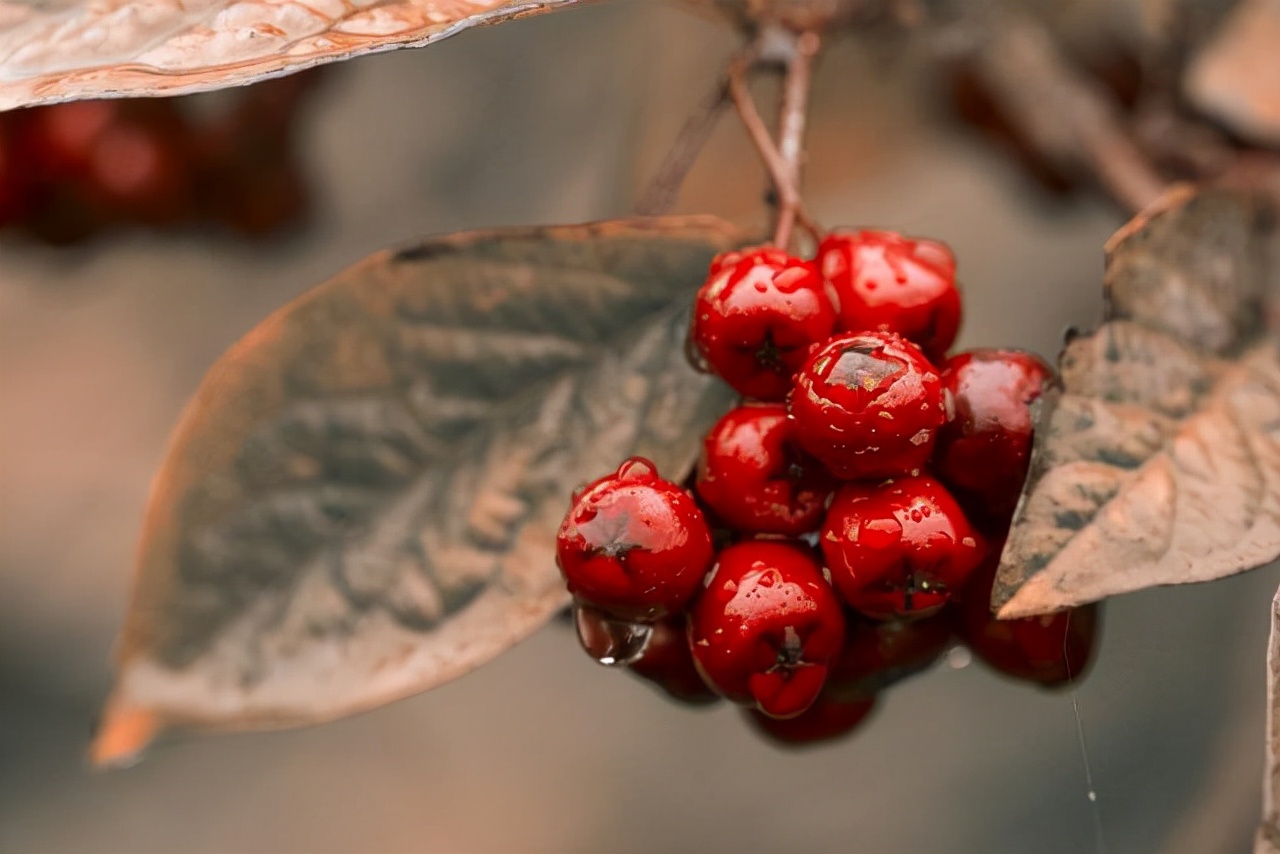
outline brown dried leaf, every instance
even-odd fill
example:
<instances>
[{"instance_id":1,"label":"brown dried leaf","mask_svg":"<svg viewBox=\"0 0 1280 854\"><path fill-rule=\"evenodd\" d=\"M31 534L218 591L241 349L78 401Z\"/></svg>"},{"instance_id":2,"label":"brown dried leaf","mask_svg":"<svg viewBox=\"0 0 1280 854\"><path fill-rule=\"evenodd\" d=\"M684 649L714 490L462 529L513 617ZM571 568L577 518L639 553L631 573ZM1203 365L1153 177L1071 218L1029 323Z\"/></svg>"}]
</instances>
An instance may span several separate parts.
<instances>
[{"instance_id":1,"label":"brown dried leaf","mask_svg":"<svg viewBox=\"0 0 1280 854\"><path fill-rule=\"evenodd\" d=\"M126 759L165 725L237 728L305 724L356 712L439 685L480 665L537 629L569 599L553 560L554 536L573 489L638 452L674 475L691 465L702 433L731 403L726 388L687 367L683 352L688 306L713 254L740 241L733 229L711 218L671 218L560 228L469 233L373 256L269 317L214 365L190 405L155 484L140 551L139 576L120 647L120 673L94 753L100 763Z\"/></svg>"},{"instance_id":2,"label":"brown dried leaf","mask_svg":"<svg viewBox=\"0 0 1280 854\"><path fill-rule=\"evenodd\" d=\"M1151 586L1211 580L1266 564L1280 554L1280 345L1263 328L1264 316L1277 287L1276 271L1268 254L1269 220L1265 209L1248 196L1223 190L1197 191L1175 189L1117 233L1108 244L1105 283L1110 318L1097 331L1071 339L1060 358L1061 390L1044 401L1027 489L1020 504L993 590L993 604L1004 618L1044 613Z\"/></svg>"},{"instance_id":3,"label":"brown dried leaf","mask_svg":"<svg viewBox=\"0 0 1280 854\"><path fill-rule=\"evenodd\" d=\"M82 98L128 95L175 95L245 84L331 62L391 49L424 46L475 26L493 24L570 5L579 0L387 0L375 3L299 2L292 0L204 0L200 2L113 0L105 2L33 3L26 0L0 0L0 110Z\"/></svg>"},{"instance_id":4,"label":"brown dried leaf","mask_svg":"<svg viewBox=\"0 0 1280 854\"><path fill-rule=\"evenodd\" d=\"M1196 55L1186 70L1184 86L1187 96L1199 110L1221 122L1238 135L1260 145L1280 147L1280 0L1240 0L1216 34Z\"/></svg>"}]
</instances>

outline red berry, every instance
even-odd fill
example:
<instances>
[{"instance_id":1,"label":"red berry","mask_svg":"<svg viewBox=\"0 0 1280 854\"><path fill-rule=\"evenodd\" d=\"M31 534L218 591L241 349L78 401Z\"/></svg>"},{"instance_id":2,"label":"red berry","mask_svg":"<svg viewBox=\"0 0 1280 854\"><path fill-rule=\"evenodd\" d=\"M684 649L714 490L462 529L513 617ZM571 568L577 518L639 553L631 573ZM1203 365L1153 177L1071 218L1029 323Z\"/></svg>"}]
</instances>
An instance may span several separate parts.
<instances>
[{"instance_id":1,"label":"red berry","mask_svg":"<svg viewBox=\"0 0 1280 854\"><path fill-rule=\"evenodd\" d=\"M639 457L625 461L615 474L597 480L577 496L557 535L557 558L570 590L578 599L622 618L651 620L682 609L698 589L714 557L709 530L694 500L681 487L657 476L654 464Z\"/></svg>"},{"instance_id":2,"label":"red berry","mask_svg":"<svg viewBox=\"0 0 1280 854\"><path fill-rule=\"evenodd\" d=\"M919 471L929 459L938 430L946 420L943 384L918 347L892 333L864 332L840 334L815 351L797 375L795 387L789 399L789 410L797 425L797 442L842 479L889 477Z\"/></svg>"},{"instance_id":3,"label":"red berry","mask_svg":"<svg viewBox=\"0 0 1280 854\"><path fill-rule=\"evenodd\" d=\"M835 487L830 477L817 462L801 452L795 442L795 422L788 419L786 407L778 402L739 406L722 417L706 436L697 470L696 489L699 497L714 514L741 532L778 534L792 536L816 530L820 524L827 500Z\"/></svg>"},{"instance_id":4,"label":"red berry","mask_svg":"<svg viewBox=\"0 0 1280 854\"><path fill-rule=\"evenodd\" d=\"M781 718L797 716L812 704L823 688L830 662L839 651L844 636L844 618L839 602L807 546L773 541L747 541L722 550L705 589L692 606L689 619L689 637L694 659L707 684L734 702L753 703L762 713Z\"/></svg>"},{"instance_id":5,"label":"red berry","mask_svg":"<svg viewBox=\"0 0 1280 854\"><path fill-rule=\"evenodd\" d=\"M961 301L955 282L955 262L950 250L943 244L928 240L913 240L891 231L837 231L828 235L819 245L816 261L824 277L833 286L839 307L838 329L852 331L870 329L894 332L916 343L932 358L941 358L954 341L960 325Z\"/></svg>"},{"instance_id":6,"label":"red berry","mask_svg":"<svg viewBox=\"0 0 1280 854\"><path fill-rule=\"evenodd\" d=\"M920 476L897 479L880 484L848 484L836 493L819 539L834 584L849 605L873 618L886 619L896 616L922 616L937 611L959 590L983 557L983 547L954 499L937 480Z\"/></svg>"},{"instance_id":7,"label":"red berry","mask_svg":"<svg viewBox=\"0 0 1280 854\"><path fill-rule=\"evenodd\" d=\"M866 720L876 705L875 697L871 697L850 701L837 700L824 695L818 698L812 706L800 715L789 719L772 718L753 709L744 709L747 719L762 736L779 746L795 748L821 744L849 735Z\"/></svg>"},{"instance_id":8,"label":"red berry","mask_svg":"<svg viewBox=\"0 0 1280 854\"><path fill-rule=\"evenodd\" d=\"M27 214L30 179L27 168L19 162L18 152L12 131L5 124L0 124L0 227L19 221Z\"/></svg>"},{"instance_id":9,"label":"red berry","mask_svg":"<svg viewBox=\"0 0 1280 854\"><path fill-rule=\"evenodd\" d=\"M846 699L870 696L897 682L929 667L943 654L952 643L956 629L954 616L948 608L936 614L915 620L897 619L880 622L862 620L850 621L844 646L829 675L827 694Z\"/></svg>"},{"instance_id":10,"label":"red berry","mask_svg":"<svg viewBox=\"0 0 1280 854\"><path fill-rule=\"evenodd\" d=\"M188 171L178 142L169 139L161 128L151 127L140 121L116 121L102 131L95 140L87 166L90 197L111 212L122 214L137 221L158 225L170 224L181 220L191 201Z\"/></svg>"},{"instance_id":11,"label":"red berry","mask_svg":"<svg viewBox=\"0 0 1280 854\"><path fill-rule=\"evenodd\" d=\"M945 364L941 377L953 400L954 416L940 431L932 467L976 520L985 523L989 531L1007 528L1026 479L1032 446L1034 423L1031 407L1052 380L1053 370L1035 354L1010 350L977 350L952 357Z\"/></svg>"},{"instance_id":12,"label":"red berry","mask_svg":"<svg viewBox=\"0 0 1280 854\"><path fill-rule=\"evenodd\" d=\"M992 585L999 561L1000 549L993 549L992 555L976 573L964 592L960 623L961 639L976 655L994 669L1010 677L1048 687L1061 687L1079 679L1086 671L1091 661L1096 640L1099 608L1093 604L1048 615L1006 620L997 620L990 607Z\"/></svg>"},{"instance_id":13,"label":"red berry","mask_svg":"<svg viewBox=\"0 0 1280 854\"><path fill-rule=\"evenodd\" d=\"M641 655L629 664L629 671L654 684L675 700L694 705L705 705L717 702L721 699L705 682L695 666L688 641L685 618L667 618L654 624L648 641Z\"/></svg>"},{"instance_id":14,"label":"red berry","mask_svg":"<svg viewBox=\"0 0 1280 854\"><path fill-rule=\"evenodd\" d=\"M768 247L721 256L712 262L711 275L695 297L691 341L696 357L743 396L780 401L789 391L793 374L805 360L811 348L831 335L836 316L821 277L812 263L789 256L781 250Z\"/></svg>"},{"instance_id":15,"label":"red berry","mask_svg":"<svg viewBox=\"0 0 1280 854\"><path fill-rule=\"evenodd\" d=\"M120 118L123 102L112 100L86 100L31 109L26 130L29 135L28 147L35 166L45 180L66 179L76 180L82 178L89 167L98 140L105 131Z\"/></svg>"}]
</instances>

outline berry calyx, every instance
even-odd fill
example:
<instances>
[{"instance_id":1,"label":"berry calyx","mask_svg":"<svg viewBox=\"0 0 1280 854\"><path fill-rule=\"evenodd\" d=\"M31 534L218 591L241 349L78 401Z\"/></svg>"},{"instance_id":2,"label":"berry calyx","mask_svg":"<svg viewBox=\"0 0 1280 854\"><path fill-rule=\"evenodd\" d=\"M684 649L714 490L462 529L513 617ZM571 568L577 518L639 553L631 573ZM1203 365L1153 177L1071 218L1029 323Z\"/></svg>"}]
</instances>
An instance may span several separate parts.
<instances>
[{"instance_id":1,"label":"berry calyx","mask_svg":"<svg viewBox=\"0 0 1280 854\"><path fill-rule=\"evenodd\" d=\"M695 360L721 377L741 395L766 400L781 400L791 388L791 378L815 345L829 337L835 325L835 313L821 277L812 263L792 257L778 248L768 247L722 255L712 262L710 276L695 298L690 342Z\"/></svg>"},{"instance_id":2,"label":"berry calyx","mask_svg":"<svg viewBox=\"0 0 1280 854\"><path fill-rule=\"evenodd\" d=\"M930 458L938 431L947 419L942 381L919 348L893 333L863 332L837 335L815 351L797 374L795 386L788 400L789 412L797 424L797 442L841 479L881 478L918 472Z\"/></svg>"},{"instance_id":3,"label":"berry calyx","mask_svg":"<svg viewBox=\"0 0 1280 854\"><path fill-rule=\"evenodd\" d=\"M838 329L853 331L869 329L894 332L916 343L933 359L942 358L955 339L961 320L961 299L955 283L955 262L949 248L935 241L911 239L893 232L868 230L858 231L836 230L822 240L815 260L825 278L833 286L839 307Z\"/></svg>"},{"instance_id":4,"label":"berry calyx","mask_svg":"<svg viewBox=\"0 0 1280 854\"><path fill-rule=\"evenodd\" d=\"M901 478L880 484L847 484L835 494L819 539L834 585L850 607L878 620L899 616L922 616L936 612L958 591L983 558L984 548L957 503L939 482L926 476Z\"/></svg>"},{"instance_id":5,"label":"berry calyx","mask_svg":"<svg viewBox=\"0 0 1280 854\"><path fill-rule=\"evenodd\" d=\"M630 619L652 620L682 609L698 590L713 558L710 532L694 500L677 485L659 477L652 462L638 457L625 461L616 473L593 482L577 496L557 535L557 561L574 596L614 616Z\"/></svg>"},{"instance_id":6,"label":"berry calyx","mask_svg":"<svg viewBox=\"0 0 1280 854\"><path fill-rule=\"evenodd\" d=\"M799 544L771 541L747 541L722 550L705 589L694 603L689 617L689 639L694 660L707 683L732 701L751 704L770 717L784 718L798 716L814 702L823 688L831 660L839 654L846 625L840 604L808 547Z\"/></svg>"},{"instance_id":7,"label":"berry calyx","mask_svg":"<svg viewBox=\"0 0 1280 854\"><path fill-rule=\"evenodd\" d=\"M1087 671L1093 656L1099 619L1099 607L1092 604L1052 614L1007 620L998 620L990 608L992 587L1001 549L993 549L993 553L983 564L964 591L959 623L961 640L986 664L1004 675L1047 688L1063 687L1077 680Z\"/></svg>"},{"instance_id":8,"label":"berry calyx","mask_svg":"<svg viewBox=\"0 0 1280 854\"><path fill-rule=\"evenodd\" d=\"M955 355L944 364L941 377L953 400L954 417L940 429L933 464L934 471L956 495L975 521L984 523L989 531L1007 528L1026 479L1031 454L1034 428L1031 405L1040 397L1053 379L1053 371L1040 357L1024 351L985 349Z\"/></svg>"},{"instance_id":9,"label":"berry calyx","mask_svg":"<svg viewBox=\"0 0 1280 854\"><path fill-rule=\"evenodd\" d=\"M695 488L699 497L717 517L742 532L795 536L817 529L835 483L816 460L801 452L795 441L796 423L788 418L786 407L778 402L739 406L722 417L706 435L697 468Z\"/></svg>"}]
</instances>

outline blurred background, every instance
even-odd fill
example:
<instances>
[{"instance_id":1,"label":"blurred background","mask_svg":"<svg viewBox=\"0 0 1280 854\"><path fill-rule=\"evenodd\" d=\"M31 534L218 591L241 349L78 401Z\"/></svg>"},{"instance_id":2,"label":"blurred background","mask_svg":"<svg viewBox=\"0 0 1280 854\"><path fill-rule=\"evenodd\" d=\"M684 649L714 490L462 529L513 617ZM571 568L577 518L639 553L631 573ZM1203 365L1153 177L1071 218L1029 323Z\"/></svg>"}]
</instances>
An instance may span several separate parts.
<instances>
[{"instance_id":1,"label":"blurred background","mask_svg":"<svg viewBox=\"0 0 1280 854\"><path fill-rule=\"evenodd\" d=\"M729 29L662 4L612 2L468 33L425 50L375 56L327 69L297 106L288 144L254 181L297 168L296 205L247 229L226 213L174 231L91 226L92 240L44 239L0 229L0 851L16 854L378 854L382 852L628 852L855 851L870 854L1051 854L1100 851L1094 819L1114 854L1248 851L1260 802L1268 607L1280 576L1273 568L1205 586L1132 594L1108 605L1096 668L1075 692L1043 693L955 659L892 689L869 724L844 743L787 753L760 741L731 708L686 710L628 676L606 672L582 655L569 629L556 623L478 672L428 694L342 722L286 733L172 738L129 771L93 773L83 760L93 721L110 681L110 649L124 613L135 543L149 484L179 411L212 361L270 310L372 251L427 234L480 226L585 221L626 215L682 123L737 43ZM969 310L960 345L1017 345L1053 357L1065 328L1097 321L1103 243L1124 217L1093 193L1053 194L1023 173L1008 155L948 118L955 108L908 40L840 38L823 57L816 80L806 181L810 210L824 223L885 227L945 240L956 252ZM762 171L737 124L726 118L687 183L678 208L761 224ZM1088 798L1081 729L1097 795L1097 814ZM225 111L226 95L202 100L198 115Z\"/></svg>"}]
</instances>

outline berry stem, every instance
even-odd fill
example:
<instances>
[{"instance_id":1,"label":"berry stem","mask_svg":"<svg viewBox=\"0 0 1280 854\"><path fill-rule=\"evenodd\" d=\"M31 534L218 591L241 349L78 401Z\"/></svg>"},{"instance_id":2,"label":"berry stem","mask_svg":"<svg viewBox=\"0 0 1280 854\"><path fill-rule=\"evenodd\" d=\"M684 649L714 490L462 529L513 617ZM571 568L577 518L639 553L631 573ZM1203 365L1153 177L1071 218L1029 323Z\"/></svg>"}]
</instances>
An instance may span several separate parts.
<instances>
[{"instance_id":1,"label":"berry stem","mask_svg":"<svg viewBox=\"0 0 1280 854\"><path fill-rule=\"evenodd\" d=\"M803 216L799 191L804 154L803 144L812 78L812 64L821 44L816 33L806 32L796 38L794 51L788 59L780 108L778 153L786 174L787 183L793 190L793 196L789 200L780 193L777 219L773 243L785 249L790 242L791 232L796 220Z\"/></svg>"},{"instance_id":2,"label":"berry stem","mask_svg":"<svg viewBox=\"0 0 1280 854\"><path fill-rule=\"evenodd\" d=\"M677 137L635 208L637 214L651 216L664 214L673 207L688 173L709 139L722 110L730 103L730 80L734 73L744 77L757 65L759 54L758 43L753 41L738 51L731 60L726 72L687 118Z\"/></svg>"},{"instance_id":3,"label":"berry stem","mask_svg":"<svg viewBox=\"0 0 1280 854\"><path fill-rule=\"evenodd\" d=\"M746 79L747 67L731 65L727 75L727 89L735 108L767 170L777 198L777 216L773 243L784 248L789 243L793 226L797 222L816 237L819 230L805 213L798 187L799 167L803 152L803 137L813 56L819 43L813 33L794 38L793 47L785 58L786 78L784 85L781 126L787 154L776 144L750 93Z\"/></svg>"}]
</instances>

